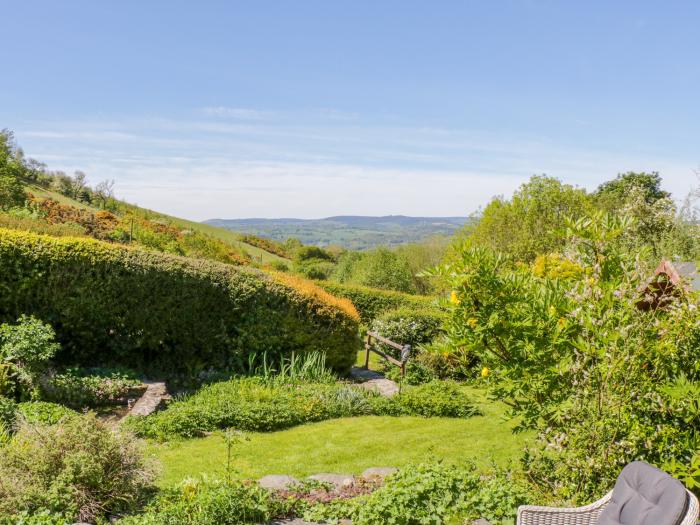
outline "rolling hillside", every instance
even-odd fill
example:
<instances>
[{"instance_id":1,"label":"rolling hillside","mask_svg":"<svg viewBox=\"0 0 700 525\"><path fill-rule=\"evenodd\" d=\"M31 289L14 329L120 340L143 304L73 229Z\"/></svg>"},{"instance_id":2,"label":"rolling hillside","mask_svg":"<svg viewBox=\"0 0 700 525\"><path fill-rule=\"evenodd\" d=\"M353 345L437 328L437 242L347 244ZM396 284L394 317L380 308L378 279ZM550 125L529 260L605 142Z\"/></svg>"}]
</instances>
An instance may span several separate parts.
<instances>
[{"instance_id":1,"label":"rolling hillside","mask_svg":"<svg viewBox=\"0 0 700 525\"><path fill-rule=\"evenodd\" d=\"M336 216L315 220L309 220L289 218L273 219L211 219L204 223L239 232L246 233L281 241L291 237L299 238L303 243L320 246L339 245L349 249L365 249L383 245L393 246L422 240L431 236L440 235L450 236L471 219L464 217L419 217L397 216L371 217L367 216Z\"/></svg>"},{"instance_id":2,"label":"rolling hillside","mask_svg":"<svg viewBox=\"0 0 700 525\"><path fill-rule=\"evenodd\" d=\"M241 240L241 235L231 230L218 227L214 225L201 223L168 215L126 203L120 202L119 214L123 215L129 213L137 217L153 220L163 221L168 224L177 228L195 231L222 241L237 250L245 252L256 262L262 264L270 264L276 262L283 262L287 260L276 254L268 252L258 247ZM99 209L36 185L28 185L25 189L36 197L44 199L50 199L64 205L97 213Z\"/></svg>"}]
</instances>

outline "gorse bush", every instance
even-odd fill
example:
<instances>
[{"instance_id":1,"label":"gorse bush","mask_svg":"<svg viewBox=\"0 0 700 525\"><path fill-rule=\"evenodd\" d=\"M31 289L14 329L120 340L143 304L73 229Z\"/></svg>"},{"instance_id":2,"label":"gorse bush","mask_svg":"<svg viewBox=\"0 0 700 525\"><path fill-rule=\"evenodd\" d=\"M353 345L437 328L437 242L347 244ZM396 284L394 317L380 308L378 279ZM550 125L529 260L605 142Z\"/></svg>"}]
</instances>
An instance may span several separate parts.
<instances>
[{"instance_id":1,"label":"gorse bush","mask_svg":"<svg viewBox=\"0 0 700 525\"><path fill-rule=\"evenodd\" d=\"M214 430L232 428L245 431L275 431L307 423L343 417L370 415L441 417L470 417L478 413L471 400L452 383L432 383L414 388L408 387L399 395L387 398L353 385L328 382L322 383L310 383L303 381L286 381L256 377L242 377L206 386L194 395L171 403L166 410L146 417L129 417L124 424L140 436L161 439L173 437L195 437Z\"/></svg>"},{"instance_id":2,"label":"gorse bush","mask_svg":"<svg viewBox=\"0 0 700 525\"><path fill-rule=\"evenodd\" d=\"M359 344L357 333L359 317L349 302L337 299L302 279L293 280L282 274L269 275L257 270L140 251L85 239L55 238L0 229L0 319L13 320L23 313L33 314L54 326L63 348L56 359L71 363L122 363L133 367L144 366L194 375L208 367L232 368L245 365L249 354L266 352L276 355L316 351L325 353L327 365L338 370L347 370L354 361Z\"/></svg>"},{"instance_id":3,"label":"gorse bush","mask_svg":"<svg viewBox=\"0 0 700 525\"><path fill-rule=\"evenodd\" d=\"M329 281L319 281L317 285L335 296L350 300L359 313L362 323L367 325L384 313L401 308L426 309L441 309L436 305L433 298L425 296L413 295L392 291L347 284L342 284Z\"/></svg>"},{"instance_id":4,"label":"gorse bush","mask_svg":"<svg viewBox=\"0 0 700 525\"><path fill-rule=\"evenodd\" d=\"M64 418L58 425L42 425L20 424L17 433L0 451L0 516L7 517L23 513L30 515L48 513L74 521L93 522L110 514L133 510L149 495L153 474L144 461L140 448L132 436L120 431L110 429L93 415Z\"/></svg>"}]
</instances>

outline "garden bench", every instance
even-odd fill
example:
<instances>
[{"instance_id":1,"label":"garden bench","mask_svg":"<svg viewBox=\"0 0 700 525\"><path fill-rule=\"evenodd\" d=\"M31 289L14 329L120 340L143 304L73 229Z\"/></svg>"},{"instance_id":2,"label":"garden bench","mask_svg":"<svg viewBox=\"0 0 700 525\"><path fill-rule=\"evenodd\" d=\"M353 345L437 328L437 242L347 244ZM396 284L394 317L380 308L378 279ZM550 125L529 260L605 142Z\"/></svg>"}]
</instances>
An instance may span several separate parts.
<instances>
[{"instance_id":1,"label":"garden bench","mask_svg":"<svg viewBox=\"0 0 700 525\"><path fill-rule=\"evenodd\" d=\"M517 525L696 525L699 511L698 499L678 481L666 473L646 463L638 461L629 464L621 472L613 490L599 500L587 506L575 508L559 508L536 506L522 506L518 509Z\"/></svg>"}]
</instances>

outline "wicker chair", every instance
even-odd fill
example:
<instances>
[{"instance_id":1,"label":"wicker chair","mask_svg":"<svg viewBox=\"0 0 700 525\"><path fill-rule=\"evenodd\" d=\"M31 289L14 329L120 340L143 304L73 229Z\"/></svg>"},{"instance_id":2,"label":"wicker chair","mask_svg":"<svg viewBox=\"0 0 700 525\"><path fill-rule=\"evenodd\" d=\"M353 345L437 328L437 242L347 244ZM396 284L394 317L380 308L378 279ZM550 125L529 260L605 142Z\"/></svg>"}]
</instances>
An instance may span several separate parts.
<instances>
[{"instance_id":1,"label":"wicker chair","mask_svg":"<svg viewBox=\"0 0 700 525\"><path fill-rule=\"evenodd\" d=\"M596 525L600 514L611 499L612 491L601 499L587 506L575 508L559 508L536 506L521 506L518 510L517 525ZM697 498L688 491L688 508L685 516L679 525L696 525L699 513L699 506Z\"/></svg>"}]
</instances>

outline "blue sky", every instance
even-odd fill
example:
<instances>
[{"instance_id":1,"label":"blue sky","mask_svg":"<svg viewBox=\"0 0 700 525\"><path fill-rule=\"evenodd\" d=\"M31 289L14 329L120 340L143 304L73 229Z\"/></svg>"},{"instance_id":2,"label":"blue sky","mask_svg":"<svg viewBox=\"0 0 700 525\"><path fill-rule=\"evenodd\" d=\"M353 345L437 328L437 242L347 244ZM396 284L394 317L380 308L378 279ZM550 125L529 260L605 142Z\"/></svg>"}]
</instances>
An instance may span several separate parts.
<instances>
[{"instance_id":1,"label":"blue sky","mask_svg":"<svg viewBox=\"0 0 700 525\"><path fill-rule=\"evenodd\" d=\"M2 78L0 82L0 127L12 128L27 154L65 171L85 170L92 182L115 178L117 195L142 205L197 220L215 217L317 217L340 214L467 215L496 195L509 194L532 174L545 173L590 189L621 171L660 170L667 188L681 199L698 181L693 171L700 167L700 1L592 1L290 1L10 1L0 0L3 23Z\"/></svg>"}]
</instances>

